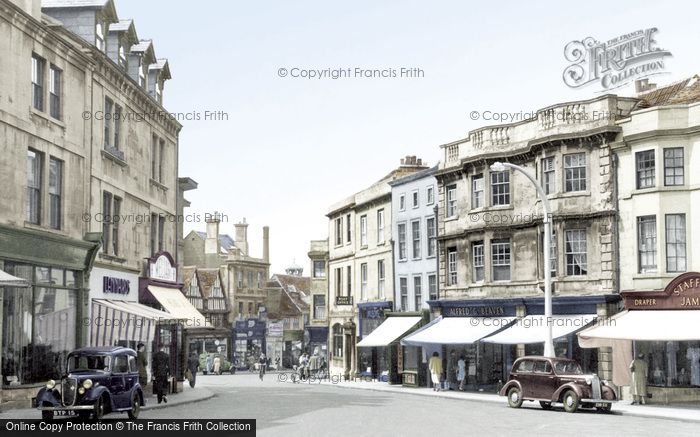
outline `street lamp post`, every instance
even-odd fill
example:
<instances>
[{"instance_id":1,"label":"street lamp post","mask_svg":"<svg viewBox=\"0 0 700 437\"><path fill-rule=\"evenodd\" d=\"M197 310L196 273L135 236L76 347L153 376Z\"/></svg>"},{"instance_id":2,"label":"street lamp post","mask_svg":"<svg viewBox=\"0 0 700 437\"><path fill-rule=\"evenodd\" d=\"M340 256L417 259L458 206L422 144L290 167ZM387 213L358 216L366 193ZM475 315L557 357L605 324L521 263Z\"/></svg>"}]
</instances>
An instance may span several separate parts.
<instances>
[{"instance_id":1,"label":"street lamp post","mask_svg":"<svg viewBox=\"0 0 700 437\"><path fill-rule=\"evenodd\" d=\"M510 168L518 171L525 175L532 183L535 187L542 201L544 212L544 217L543 219L545 240L544 253L544 275L545 297L545 322L547 327L544 348L544 357L554 357L553 333L552 318L552 302L551 279L550 261L551 239L551 212L547 196L541 186L534 177L527 172L523 167L509 163L496 162L489 167L493 172L500 172Z\"/></svg>"}]
</instances>

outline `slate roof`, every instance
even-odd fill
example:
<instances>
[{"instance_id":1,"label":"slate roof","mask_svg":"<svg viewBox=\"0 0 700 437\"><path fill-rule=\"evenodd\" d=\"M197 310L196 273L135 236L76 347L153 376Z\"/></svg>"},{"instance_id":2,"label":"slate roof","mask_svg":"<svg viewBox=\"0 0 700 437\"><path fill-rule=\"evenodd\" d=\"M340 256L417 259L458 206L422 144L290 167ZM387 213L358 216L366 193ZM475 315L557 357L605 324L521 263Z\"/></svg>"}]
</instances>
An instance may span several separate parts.
<instances>
[{"instance_id":1,"label":"slate roof","mask_svg":"<svg viewBox=\"0 0 700 437\"><path fill-rule=\"evenodd\" d=\"M235 243L232 237L227 234L219 234L219 242L222 249L228 252L235 248ZM196 233L203 239L206 240L206 232L197 231Z\"/></svg>"},{"instance_id":2,"label":"slate roof","mask_svg":"<svg viewBox=\"0 0 700 437\"><path fill-rule=\"evenodd\" d=\"M117 32L128 31L133 24L133 20L131 19L124 19L126 20L121 20L117 23L111 24L109 27L109 31L112 32L112 31Z\"/></svg>"},{"instance_id":3,"label":"slate roof","mask_svg":"<svg viewBox=\"0 0 700 437\"><path fill-rule=\"evenodd\" d=\"M700 77L695 75L679 81L656 89L641 93L637 97L642 100L638 103L637 108L645 108L659 106L678 104L686 104L700 102Z\"/></svg>"},{"instance_id":4,"label":"slate roof","mask_svg":"<svg viewBox=\"0 0 700 437\"><path fill-rule=\"evenodd\" d=\"M132 52L143 52L147 51L150 46L152 49L152 41L150 40L140 40L138 44L133 45L130 50Z\"/></svg>"}]
</instances>

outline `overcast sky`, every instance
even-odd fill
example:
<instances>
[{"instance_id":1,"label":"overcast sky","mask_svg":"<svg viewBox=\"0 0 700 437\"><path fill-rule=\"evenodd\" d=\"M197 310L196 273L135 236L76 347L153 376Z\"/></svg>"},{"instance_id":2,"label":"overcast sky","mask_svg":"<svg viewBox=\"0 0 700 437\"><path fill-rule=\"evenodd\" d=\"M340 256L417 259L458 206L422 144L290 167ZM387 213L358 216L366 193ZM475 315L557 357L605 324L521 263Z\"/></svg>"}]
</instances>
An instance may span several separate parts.
<instances>
[{"instance_id":1,"label":"overcast sky","mask_svg":"<svg viewBox=\"0 0 700 437\"><path fill-rule=\"evenodd\" d=\"M397 1L355 1L342 3L323 1L171 1L115 0L119 18L134 18L139 38L153 39L157 57L169 58L173 78L166 85L164 100L166 109L173 112L225 111L229 121L184 121L180 137L180 175L192 177L200 186L186 196L192 203L189 214L219 211L229 217L222 230L233 235L233 224L246 217L252 256L261 256L261 226L270 225L272 273L281 272L295 260L309 272L307 255L310 240L327 238L327 212L330 205L362 189L389 172L404 155L416 155L432 165L440 159L439 145L465 137L468 131L494 122L470 119L471 111L530 111L562 101L585 99L598 95L599 85L573 89L563 84L562 73L569 63L564 57L565 44L588 37L603 41L641 29L657 27L656 44L674 55L664 61L667 74L651 79L664 84L699 72L700 29L696 24L700 7L697 2L590 1L578 3L556 1L532 2ZM371 78L313 79L280 77L279 69L359 68L421 68L424 78ZM186 230L204 230L204 223L186 225ZM617 91L630 96L630 87Z\"/></svg>"}]
</instances>

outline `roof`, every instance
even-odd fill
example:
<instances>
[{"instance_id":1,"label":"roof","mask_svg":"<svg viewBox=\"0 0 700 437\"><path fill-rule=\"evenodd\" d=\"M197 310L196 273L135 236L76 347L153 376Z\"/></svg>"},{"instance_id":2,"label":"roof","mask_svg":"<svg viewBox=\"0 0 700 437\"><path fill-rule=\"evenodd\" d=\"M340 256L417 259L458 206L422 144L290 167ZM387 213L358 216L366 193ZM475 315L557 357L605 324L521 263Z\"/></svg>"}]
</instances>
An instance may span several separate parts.
<instances>
[{"instance_id":1,"label":"roof","mask_svg":"<svg viewBox=\"0 0 700 437\"><path fill-rule=\"evenodd\" d=\"M311 278L309 277L298 276L282 274L276 274L270 279L273 281L277 281L279 285L283 287L288 291L294 292L295 291L301 292L305 295L308 295L310 291Z\"/></svg>"},{"instance_id":2,"label":"roof","mask_svg":"<svg viewBox=\"0 0 700 437\"><path fill-rule=\"evenodd\" d=\"M310 308L309 304L304 300L310 293L310 288L311 278L291 275L275 274L268 283L268 287L279 292L278 308L272 307L271 311L268 307L268 314L272 314L271 318L282 318L274 316L296 316L308 312Z\"/></svg>"},{"instance_id":3,"label":"roof","mask_svg":"<svg viewBox=\"0 0 700 437\"><path fill-rule=\"evenodd\" d=\"M659 106L678 104L686 104L700 102L700 78L697 74L680 81L672 83L663 87L654 89L646 92L640 93L637 97L641 100L636 108L645 108Z\"/></svg>"},{"instance_id":4,"label":"roof","mask_svg":"<svg viewBox=\"0 0 700 437\"><path fill-rule=\"evenodd\" d=\"M201 294L205 298L209 298L214 284L219 276L219 269L213 268L199 268L196 273ZM222 281L219 282L223 289Z\"/></svg>"},{"instance_id":5,"label":"roof","mask_svg":"<svg viewBox=\"0 0 700 437\"><path fill-rule=\"evenodd\" d=\"M222 250L228 252L235 248L235 243L232 237L227 234L219 234L219 242ZM202 239L206 240L206 232L196 231L197 235L199 235Z\"/></svg>"},{"instance_id":6,"label":"roof","mask_svg":"<svg viewBox=\"0 0 700 437\"><path fill-rule=\"evenodd\" d=\"M119 346L105 346L101 347L87 347L76 349L71 352L73 354L97 354L114 353L122 351L127 353L131 355L136 355L136 352L132 349Z\"/></svg>"},{"instance_id":7,"label":"roof","mask_svg":"<svg viewBox=\"0 0 700 437\"><path fill-rule=\"evenodd\" d=\"M303 314L303 312L294 302L288 293L276 282L269 282L268 284L269 288L265 306L267 311L267 317L272 320L277 320L289 317L297 317Z\"/></svg>"},{"instance_id":8,"label":"roof","mask_svg":"<svg viewBox=\"0 0 700 437\"><path fill-rule=\"evenodd\" d=\"M149 65L149 71L154 71L159 70L160 74L163 79L168 80L172 78L169 66L168 60L164 58L155 60L157 61Z\"/></svg>"},{"instance_id":9,"label":"roof","mask_svg":"<svg viewBox=\"0 0 700 437\"><path fill-rule=\"evenodd\" d=\"M109 31L120 32L129 30L133 24L133 20L131 19L123 19L125 20L120 20L119 22L112 24L109 27Z\"/></svg>"},{"instance_id":10,"label":"roof","mask_svg":"<svg viewBox=\"0 0 700 437\"><path fill-rule=\"evenodd\" d=\"M73 7L78 8L101 8L105 6L110 0L41 0L41 8L69 8Z\"/></svg>"},{"instance_id":11,"label":"roof","mask_svg":"<svg viewBox=\"0 0 700 437\"><path fill-rule=\"evenodd\" d=\"M430 168L404 176L389 182L389 186L396 186L401 185L418 180L425 178L433 177L434 173L438 170L439 164L438 164Z\"/></svg>"}]
</instances>

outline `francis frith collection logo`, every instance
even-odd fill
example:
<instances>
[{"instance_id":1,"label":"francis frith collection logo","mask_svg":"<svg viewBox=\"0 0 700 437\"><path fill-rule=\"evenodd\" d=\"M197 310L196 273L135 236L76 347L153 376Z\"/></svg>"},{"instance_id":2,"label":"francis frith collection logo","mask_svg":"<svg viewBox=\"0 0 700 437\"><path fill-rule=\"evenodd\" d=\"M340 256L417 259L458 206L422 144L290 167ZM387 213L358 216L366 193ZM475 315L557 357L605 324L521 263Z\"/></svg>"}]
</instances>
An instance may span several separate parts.
<instances>
[{"instance_id":1,"label":"francis frith collection logo","mask_svg":"<svg viewBox=\"0 0 700 437\"><path fill-rule=\"evenodd\" d=\"M664 58L672 56L670 51L658 47L655 37L658 28L649 28L622 35L604 42L600 42L591 37L572 41L565 46L564 54L567 61L572 63L565 68L563 75L563 79L566 85L572 88L578 88L593 84L599 84L602 88L601 92L610 90L624 86L637 79L664 73L666 68Z\"/></svg>"}]
</instances>

